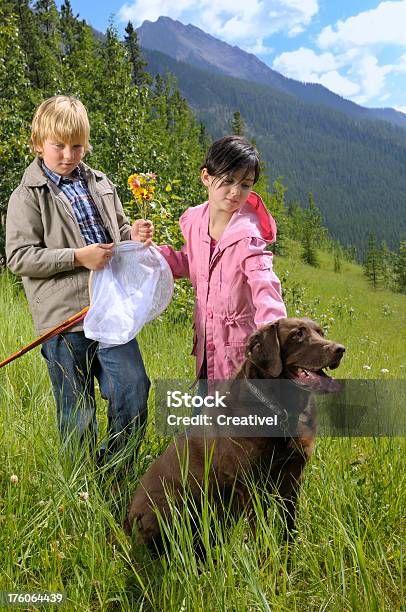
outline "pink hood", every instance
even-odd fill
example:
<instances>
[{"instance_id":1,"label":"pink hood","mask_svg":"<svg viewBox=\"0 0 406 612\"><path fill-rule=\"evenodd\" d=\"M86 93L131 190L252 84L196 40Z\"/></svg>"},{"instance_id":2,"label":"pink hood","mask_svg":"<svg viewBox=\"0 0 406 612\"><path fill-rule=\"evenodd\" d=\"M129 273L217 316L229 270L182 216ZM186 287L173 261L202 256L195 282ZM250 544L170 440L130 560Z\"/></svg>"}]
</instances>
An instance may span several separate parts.
<instances>
[{"instance_id":1,"label":"pink hood","mask_svg":"<svg viewBox=\"0 0 406 612\"><path fill-rule=\"evenodd\" d=\"M251 192L246 202L239 210L234 213L223 234L217 247L221 250L242 239L246 238L255 237L260 238L270 243L276 241L276 224L272 216L266 208L262 199L257 193ZM188 236L188 231L195 220L195 216L191 211L195 211L200 215L203 208L203 222L207 221L208 228L209 212L208 202L188 210L180 219L180 225L184 236Z\"/></svg>"}]
</instances>

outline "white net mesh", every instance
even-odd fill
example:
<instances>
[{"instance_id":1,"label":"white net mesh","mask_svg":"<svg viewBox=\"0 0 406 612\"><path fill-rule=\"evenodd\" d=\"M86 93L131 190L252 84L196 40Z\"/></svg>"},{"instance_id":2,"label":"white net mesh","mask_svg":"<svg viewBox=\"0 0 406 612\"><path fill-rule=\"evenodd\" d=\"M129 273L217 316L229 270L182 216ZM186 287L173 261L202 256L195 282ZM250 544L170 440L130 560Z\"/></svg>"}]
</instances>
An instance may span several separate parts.
<instances>
[{"instance_id":1,"label":"white net mesh","mask_svg":"<svg viewBox=\"0 0 406 612\"><path fill-rule=\"evenodd\" d=\"M114 248L114 255L103 270L91 273L90 284L91 305L84 321L84 332L87 337L108 346L124 344L133 339L145 324L154 319L165 310L171 300L173 292L173 278L170 268L163 256L153 247L144 247L142 243L127 240Z\"/></svg>"}]
</instances>

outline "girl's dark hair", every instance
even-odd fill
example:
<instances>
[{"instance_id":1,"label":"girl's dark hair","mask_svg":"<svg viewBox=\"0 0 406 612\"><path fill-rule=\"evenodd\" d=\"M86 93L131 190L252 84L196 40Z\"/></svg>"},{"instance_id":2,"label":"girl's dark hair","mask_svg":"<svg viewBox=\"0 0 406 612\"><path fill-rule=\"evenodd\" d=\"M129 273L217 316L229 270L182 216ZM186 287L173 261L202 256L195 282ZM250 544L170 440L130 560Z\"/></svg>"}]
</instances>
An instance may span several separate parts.
<instances>
[{"instance_id":1,"label":"girl's dark hair","mask_svg":"<svg viewBox=\"0 0 406 612\"><path fill-rule=\"evenodd\" d=\"M254 172L254 183L256 183L260 174L260 162L259 155L255 147L244 138L240 136L233 135L226 136L216 141L211 145L201 166L201 170L206 167L209 175L216 177L224 176L231 174L240 169L246 169L246 175L250 172Z\"/></svg>"}]
</instances>

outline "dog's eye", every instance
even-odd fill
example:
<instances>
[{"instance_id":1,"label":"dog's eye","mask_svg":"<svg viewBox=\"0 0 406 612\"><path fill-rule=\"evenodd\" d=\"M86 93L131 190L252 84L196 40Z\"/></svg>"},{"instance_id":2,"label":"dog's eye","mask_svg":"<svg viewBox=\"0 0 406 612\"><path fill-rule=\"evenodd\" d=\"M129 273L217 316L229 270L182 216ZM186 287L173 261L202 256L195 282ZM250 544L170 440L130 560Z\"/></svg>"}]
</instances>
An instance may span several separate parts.
<instances>
[{"instance_id":1,"label":"dog's eye","mask_svg":"<svg viewBox=\"0 0 406 612\"><path fill-rule=\"evenodd\" d=\"M304 330L303 328L299 328L295 333L295 337L300 338L302 338L304 335Z\"/></svg>"}]
</instances>

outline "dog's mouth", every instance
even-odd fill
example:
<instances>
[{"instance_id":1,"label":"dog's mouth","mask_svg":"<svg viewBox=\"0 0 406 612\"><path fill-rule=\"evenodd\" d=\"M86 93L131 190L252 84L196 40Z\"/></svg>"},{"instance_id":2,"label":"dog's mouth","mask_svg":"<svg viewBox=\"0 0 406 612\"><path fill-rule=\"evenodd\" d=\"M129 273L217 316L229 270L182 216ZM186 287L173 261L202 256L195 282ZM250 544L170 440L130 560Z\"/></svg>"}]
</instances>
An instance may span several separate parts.
<instances>
[{"instance_id":1,"label":"dog's mouth","mask_svg":"<svg viewBox=\"0 0 406 612\"><path fill-rule=\"evenodd\" d=\"M298 367L290 366L286 371L288 378L297 385L309 391L323 393L337 393L340 389L340 384L326 373L323 368L315 370ZM330 370L337 368L339 364L334 362L328 366Z\"/></svg>"}]
</instances>

